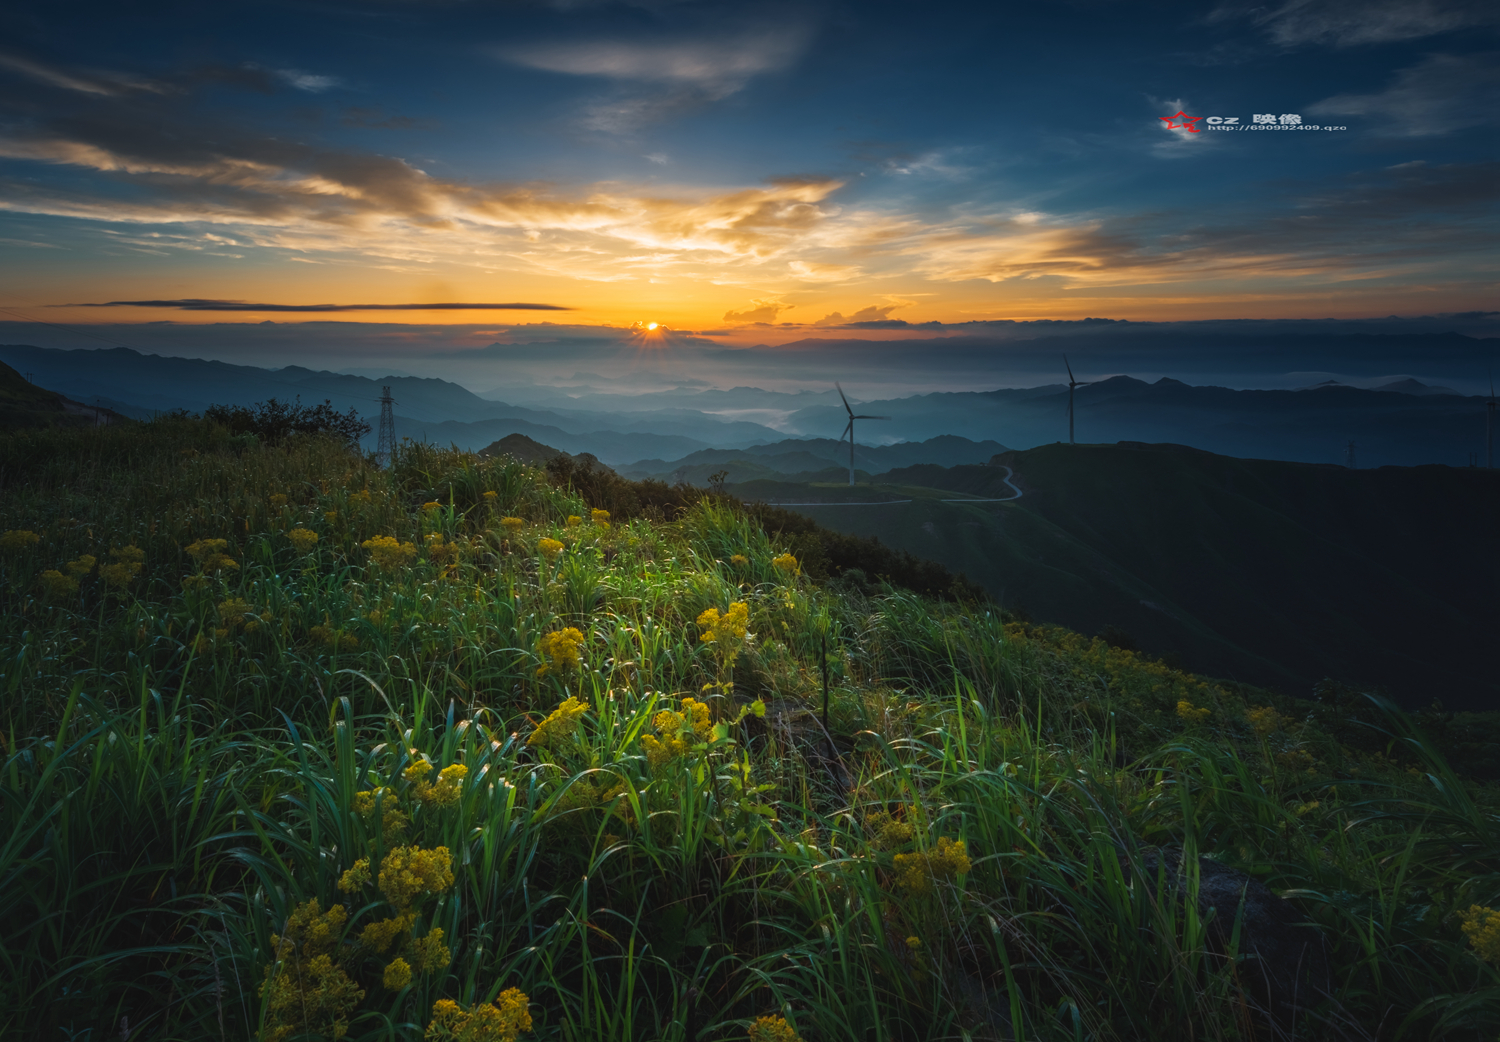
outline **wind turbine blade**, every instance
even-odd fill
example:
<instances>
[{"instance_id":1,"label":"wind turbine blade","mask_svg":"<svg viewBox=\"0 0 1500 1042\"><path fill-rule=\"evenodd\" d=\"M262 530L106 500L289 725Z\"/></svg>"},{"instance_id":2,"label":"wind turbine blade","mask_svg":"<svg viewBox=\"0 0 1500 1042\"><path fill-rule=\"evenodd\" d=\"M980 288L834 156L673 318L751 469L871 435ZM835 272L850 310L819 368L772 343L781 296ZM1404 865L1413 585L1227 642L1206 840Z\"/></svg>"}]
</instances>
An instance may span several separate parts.
<instances>
[{"instance_id":1,"label":"wind turbine blade","mask_svg":"<svg viewBox=\"0 0 1500 1042\"><path fill-rule=\"evenodd\" d=\"M1070 384L1075 383L1074 377L1071 371L1071 368L1066 356L1064 355L1065 366L1067 369Z\"/></svg>"},{"instance_id":2,"label":"wind turbine blade","mask_svg":"<svg viewBox=\"0 0 1500 1042\"><path fill-rule=\"evenodd\" d=\"M852 433L854 417L851 417L844 431L839 440L842 441L846 437L850 438L852 443Z\"/></svg>"},{"instance_id":3,"label":"wind turbine blade","mask_svg":"<svg viewBox=\"0 0 1500 1042\"><path fill-rule=\"evenodd\" d=\"M888 420L892 419L887 416L863 415L853 416L854 419Z\"/></svg>"},{"instance_id":4,"label":"wind turbine blade","mask_svg":"<svg viewBox=\"0 0 1500 1042\"><path fill-rule=\"evenodd\" d=\"M841 387L836 381L836 387L846 410L852 418L853 415L847 399L842 391Z\"/></svg>"}]
</instances>

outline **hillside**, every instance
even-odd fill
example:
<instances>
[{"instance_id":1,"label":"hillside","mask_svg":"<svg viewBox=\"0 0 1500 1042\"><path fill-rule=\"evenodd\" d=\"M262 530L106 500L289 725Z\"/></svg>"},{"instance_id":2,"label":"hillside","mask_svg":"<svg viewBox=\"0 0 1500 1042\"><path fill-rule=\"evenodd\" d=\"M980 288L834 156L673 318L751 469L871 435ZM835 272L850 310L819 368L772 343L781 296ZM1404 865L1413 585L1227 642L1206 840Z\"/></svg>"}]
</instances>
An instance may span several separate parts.
<instances>
[{"instance_id":1,"label":"hillside","mask_svg":"<svg viewBox=\"0 0 1500 1042\"><path fill-rule=\"evenodd\" d=\"M963 505L918 492L910 506L878 508L795 508L842 532L870 536L968 575L1007 606L1038 618L1170 656L1196 670L1307 695L1323 677L1381 687L1413 708L1438 700L1453 708L1500 707L1496 633L1500 631L1500 558L1496 546L1500 474L1464 468L1428 467L1366 470L1225 457L1172 445L1046 446L999 456L1025 494L1015 502ZM1002 467L913 467L878 475L865 497L894 496L907 485L978 497L1008 496ZM773 494L787 502L791 489L734 488L745 496Z\"/></svg>"},{"instance_id":2,"label":"hillside","mask_svg":"<svg viewBox=\"0 0 1500 1042\"><path fill-rule=\"evenodd\" d=\"M200 419L166 417L148 423L0 436L0 707L5 745L0 770L0 1035L7 1037L516 1042L902 1042L1369 1038L1396 1020L1418 1037L1481 1041L1495 1036L1500 888L1490 870L1497 794L1443 759L1490 741L1493 719L1407 714L1344 690L1312 703L1199 677L1079 634L1010 618L931 564L701 489L627 480L582 461L540 469L409 443L381 470L338 440L299 434L267 446ZM955 492L896 483L886 491L938 508ZM1026 500L1049 498L1049 471L1029 462Z\"/></svg>"},{"instance_id":3,"label":"hillside","mask_svg":"<svg viewBox=\"0 0 1500 1042\"><path fill-rule=\"evenodd\" d=\"M118 422L122 417L109 409L83 404L30 382L18 371L0 361L0 430L9 430L55 426L92 426Z\"/></svg>"}]
</instances>

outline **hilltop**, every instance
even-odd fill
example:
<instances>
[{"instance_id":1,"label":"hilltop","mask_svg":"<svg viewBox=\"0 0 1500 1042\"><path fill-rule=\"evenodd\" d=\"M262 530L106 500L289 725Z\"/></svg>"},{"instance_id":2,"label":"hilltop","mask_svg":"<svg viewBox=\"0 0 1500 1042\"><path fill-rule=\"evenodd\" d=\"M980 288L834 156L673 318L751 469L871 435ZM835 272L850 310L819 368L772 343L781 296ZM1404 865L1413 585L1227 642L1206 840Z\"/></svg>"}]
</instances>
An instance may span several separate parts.
<instances>
[{"instance_id":1,"label":"hilltop","mask_svg":"<svg viewBox=\"0 0 1500 1042\"><path fill-rule=\"evenodd\" d=\"M911 504L882 507L792 507L841 532L871 537L963 573L1011 609L1170 658L1200 672L1307 694L1325 677L1382 688L1414 709L1438 700L1451 707L1492 709L1500 705L1500 676L1495 651L1500 560L1495 544L1500 505L1500 472L1432 466L1351 471L1337 466L1236 459L1178 445L1055 445L999 454L995 466L907 467L876 475L861 491L753 483L730 486L737 495L773 501L912 498ZM954 496L1007 498L1006 466L1025 495L1011 502L967 505L940 500Z\"/></svg>"}]
</instances>

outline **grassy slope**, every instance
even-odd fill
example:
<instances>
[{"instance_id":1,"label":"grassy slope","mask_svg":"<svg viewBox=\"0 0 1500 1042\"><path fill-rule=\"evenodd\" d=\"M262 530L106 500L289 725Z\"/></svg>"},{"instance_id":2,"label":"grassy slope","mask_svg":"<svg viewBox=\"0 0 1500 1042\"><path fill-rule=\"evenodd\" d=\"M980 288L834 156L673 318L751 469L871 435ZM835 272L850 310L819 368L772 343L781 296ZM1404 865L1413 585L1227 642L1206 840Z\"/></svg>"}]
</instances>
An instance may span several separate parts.
<instances>
[{"instance_id":1,"label":"grassy slope","mask_svg":"<svg viewBox=\"0 0 1500 1042\"><path fill-rule=\"evenodd\" d=\"M1500 698L1492 650L1497 614L1492 593L1500 579L1492 527L1500 507L1500 480L1490 473L1434 467L1349 472L1337 467L1237 459L1168 446L1046 446L1007 456L1026 495L1015 503L968 506L920 501L905 511L808 510L826 524L927 556L982 583L1006 604L1089 633L1114 625L1154 653L1169 653L1201 671L1304 693L1323 676L1385 687L1408 704L1492 708ZM977 496L1008 494L996 469L918 467L884 476Z\"/></svg>"},{"instance_id":2,"label":"grassy slope","mask_svg":"<svg viewBox=\"0 0 1500 1042\"><path fill-rule=\"evenodd\" d=\"M522 465L409 446L388 473L319 440L268 448L191 421L0 438L0 677L5 743L0 786L0 1033L22 1037L114 1036L127 1016L132 1038L287 1037L301 1026L364 1040L421 1038L439 1000L481 1005L515 987L527 993L537 1039L744 1040L754 1017L783 1017L804 1040L1247 1038L1272 1036L1222 929L1197 915L1196 882L1151 871L1159 846L1206 852L1291 896L1328 938L1332 994L1298 1019L1299 1038L1364 1037L1395 1023L1410 1038L1491 1038L1500 1024L1500 977L1463 940L1464 909L1500 902L1500 831L1489 790L1460 781L1411 731L1412 722L1357 699L1314 706L1224 687L1067 632L1009 623L987 608L929 601L899 590L820 587L788 564L783 545L729 504L567 472L606 500L585 500ZM822 730L821 651L830 662L828 732ZM747 636L713 620L742 604ZM554 641L576 629L577 664ZM414 874L381 877L400 858Z\"/></svg>"}]
</instances>

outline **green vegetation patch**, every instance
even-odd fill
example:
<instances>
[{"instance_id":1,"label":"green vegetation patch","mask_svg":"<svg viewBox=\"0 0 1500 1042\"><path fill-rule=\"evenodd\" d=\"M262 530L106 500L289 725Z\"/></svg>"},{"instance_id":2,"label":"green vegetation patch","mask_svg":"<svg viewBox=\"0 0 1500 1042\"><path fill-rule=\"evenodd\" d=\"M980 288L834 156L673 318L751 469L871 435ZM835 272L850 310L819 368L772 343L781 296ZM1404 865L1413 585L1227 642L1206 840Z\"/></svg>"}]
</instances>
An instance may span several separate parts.
<instances>
[{"instance_id":1,"label":"green vegetation patch","mask_svg":"<svg viewBox=\"0 0 1500 1042\"><path fill-rule=\"evenodd\" d=\"M1406 716L1347 691L1314 705L1203 679L1095 639L1006 617L953 580L871 542L839 540L802 518L561 461L548 471L408 443L385 472L335 439L293 434L274 446L203 420L176 417L113 429L37 432L0 439L0 682L5 746L0 788L0 1033L8 1037L758 1040L1263 1038L1274 1037L1492 1038L1500 1024L1500 839L1492 790L1456 776Z\"/></svg>"}]
</instances>

